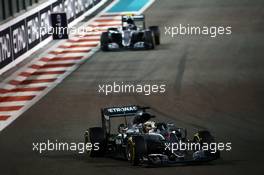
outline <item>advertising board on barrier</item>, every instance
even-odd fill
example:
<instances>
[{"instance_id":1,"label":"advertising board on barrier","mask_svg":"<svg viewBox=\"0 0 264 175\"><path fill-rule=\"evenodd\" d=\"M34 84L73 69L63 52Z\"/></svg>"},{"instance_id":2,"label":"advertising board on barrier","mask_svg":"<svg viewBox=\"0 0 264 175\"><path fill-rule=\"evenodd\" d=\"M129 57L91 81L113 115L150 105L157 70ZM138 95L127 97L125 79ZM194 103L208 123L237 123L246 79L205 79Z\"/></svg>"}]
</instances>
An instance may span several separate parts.
<instances>
[{"instance_id":1,"label":"advertising board on barrier","mask_svg":"<svg viewBox=\"0 0 264 175\"><path fill-rule=\"evenodd\" d=\"M50 14L56 12L65 12L67 15L67 23L71 23L73 21L81 15L86 12L97 4L103 0L55 0L53 1L49 1L30 11L15 18L11 21L9 21L5 24L0 25L0 70L9 64L14 61L19 57L27 52L45 40L50 36L49 32L44 30L39 30L45 28L51 27Z\"/></svg>"},{"instance_id":2,"label":"advertising board on barrier","mask_svg":"<svg viewBox=\"0 0 264 175\"><path fill-rule=\"evenodd\" d=\"M55 40L62 39L68 39L68 35L67 28L68 28L67 17L66 13L52 13L51 16L51 21L52 29L54 29L53 35L53 39ZM66 28L66 32L65 30Z\"/></svg>"}]
</instances>

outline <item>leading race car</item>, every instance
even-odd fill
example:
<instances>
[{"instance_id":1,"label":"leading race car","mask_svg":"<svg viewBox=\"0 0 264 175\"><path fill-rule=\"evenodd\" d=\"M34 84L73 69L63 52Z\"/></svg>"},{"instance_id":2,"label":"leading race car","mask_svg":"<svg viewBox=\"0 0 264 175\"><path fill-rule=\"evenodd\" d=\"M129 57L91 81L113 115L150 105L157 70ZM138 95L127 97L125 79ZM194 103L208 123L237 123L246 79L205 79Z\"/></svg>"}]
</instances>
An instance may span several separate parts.
<instances>
[{"instance_id":1,"label":"leading race car","mask_svg":"<svg viewBox=\"0 0 264 175\"><path fill-rule=\"evenodd\" d=\"M102 51L106 51L117 50L126 48L127 49L154 49L155 45L159 45L160 43L160 31L158 26L151 26L147 28L145 26L145 19L144 15L123 15L121 21L122 19L122 26L119 28L108 28L107 32L102 32L100 41L101 45L101 49Z\"/></svg>"},{"instance_id":2,"label":"leading race car","mask_svg":"<svg viewBox=\"0 0 264 175\"><path fill-rule=\"evenodd\" d=\"M206 130L197 132L192 139L187 139L187 129L176 127L174 123L155 122L151 120L154 116L147 112L150 107L143 107L132 105L134 106L113 107L101 109L102 126L90 128L85 131L85 143L98 144L100 149L93 149L88 152L91 157L108 156L118 158L122 158L129 161L133 165L147 164L148 165L167 165L183 163L193 163L206 162L218 159L221 156L219 151L212 152L209 150L202 149L201 145L206 144L210 144L214 142L214 137ZM180 149L179 145L183 145L181 144L192 145L186 149ZM114 120L119 123L118 125L113 127Z\"/></svg>"}]
</instances>

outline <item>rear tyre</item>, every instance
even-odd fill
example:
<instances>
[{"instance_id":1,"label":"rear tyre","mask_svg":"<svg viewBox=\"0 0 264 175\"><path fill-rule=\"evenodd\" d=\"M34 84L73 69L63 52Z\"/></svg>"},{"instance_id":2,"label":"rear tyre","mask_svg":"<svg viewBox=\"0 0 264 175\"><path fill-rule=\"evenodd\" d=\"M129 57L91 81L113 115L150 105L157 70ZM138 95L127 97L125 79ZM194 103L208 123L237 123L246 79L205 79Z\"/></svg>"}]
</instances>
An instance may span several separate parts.
<instances>
[{"instance_id":1,"label":"rear tyre","mask_svg":"<svg viewBox=\"0 0 264 175\"><path fill-rule=\"evenodd\" d=\"M88 152L89 156L92 157L99 157L104 156L106 144L106 138L105 133L103 129L104 128L98 127L92 127L94 128L89 128L89 129L85 131L85 144L90 143L93 145L92 149L89 151ZM100 148L98 149L96 149L95 144Z\"/></svg>"},{"instance_id":2,"label":"rear tyre","mask_svg":"<svg viewBox=\"0 0 264 175\"><path fill-rule=\"evenodd\" d=\"M101 46L101 50L104 51L108 51L109 49L108 50L109 39L108 32L103 32L101 35L100 42Z\"/></svg>"},{"instance_id":3,"label":"rear tyre","mask_svg":"<svg viewBox=\"0 0 264 175\"><path fill-rule=\"evenodd\" d=\"M154 49L155 48L155 44L153 35L152 31L146 31L144 32L144 36L145 48L148 49Z\"/></svg>"},{"instance_id":4,"label":"rear tyre","mask_svg":"<svg viewBox=\"0 0 264 175\"><path fill-rule=\"evenodd\" d=\"M151 26L149 27L150 31L152 31L154 35L155 44L158 45L160 45L160 31L158 26Z\"/></svg>"}]
</instances>

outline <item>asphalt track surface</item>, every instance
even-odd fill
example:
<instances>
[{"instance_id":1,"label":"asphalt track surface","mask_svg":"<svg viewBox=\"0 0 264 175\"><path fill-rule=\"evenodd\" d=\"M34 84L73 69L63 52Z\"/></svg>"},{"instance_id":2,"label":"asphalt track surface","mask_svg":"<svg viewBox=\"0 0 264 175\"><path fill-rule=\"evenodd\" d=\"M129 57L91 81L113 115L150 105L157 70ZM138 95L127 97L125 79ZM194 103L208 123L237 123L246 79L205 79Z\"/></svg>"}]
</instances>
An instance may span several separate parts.
<instances>
[{"instance_id":1,"label":"asphalt track surface","mask_svg":"<svg viewBox=\"0 0 264 175\"><path fill-rule=\"evenodd\" d=\"M243 0L226 1L220 0L192 0L188 1L174 0L164 0L155 2L146 12L147 22L150 25L158 24L162 29L162 45L153 51L125 52L97 53L77 70L41 100L27 111L8 127L0 133L0 175L59 174L67 175L90 174L100 175L105 174L138 174L189 174L262 174L264 170L263 166L264 160L263 136L264 130L263 108L264 86L263 34L264 2L260 0L251 1ZM131 167L127 162L105 158L92 159L83 154L72 152L47 152L42 154L32 151L32 142L42 142L48 139L69 142L78 142L83 141L83 133L86 128L100 125L100 107L124 104L135 104L151 106L158 120L171 121L189 129L191 134L197 129L209 129L220 140L224 142L232 142L232 151L222 153L223 159L206 165L157 168ZM98 93L98 84L111 83L115 81L133 82L142 84L147 83L165 83L167 86L165 94L153 95L148 96L136 94L122 94L106 96ZM174 26L180 23L196 25L231 25L233 32L231 36L224 36L217 38L211 38L203 36L180 36L173 38L164 35L164 26Z\"/></svg>"}]
</instances>

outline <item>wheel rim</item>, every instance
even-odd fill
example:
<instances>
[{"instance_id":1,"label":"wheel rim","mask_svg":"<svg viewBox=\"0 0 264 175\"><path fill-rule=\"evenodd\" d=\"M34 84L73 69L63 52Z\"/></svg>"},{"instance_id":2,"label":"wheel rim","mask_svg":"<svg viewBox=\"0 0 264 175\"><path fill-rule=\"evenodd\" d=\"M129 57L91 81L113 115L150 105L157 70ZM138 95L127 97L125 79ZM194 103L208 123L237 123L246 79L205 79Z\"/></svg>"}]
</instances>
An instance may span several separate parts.
<instances>
[{"instance_id":1,"label":"wheel rim","mask_svg":"<svg viewBox=\"0 0 264 175\"><path fill-rule=\"evenodd\" d=\"M87 130L85 133L85 147L88 142L89 144L90 138L89 133ZM91 150L87 150L86 148L86 150L89 156L91 156Z\"/></svg>"},{"instance_id":2,"label":"wheel rim","mask_svg":"<svg viewBox=\"0 0 264 175\"><path fill-rule=\"evenodd\" d=\"M129 143L128 145L127 154L127 160L131 162L133 162L133 161L135 158L135 149L133 145L133 143Z\"/></svg>"},{"instance_id":3,"label":"wheel rim","mask_svg":"<svg viewBox=\"0 0 264 175\"><path fill-rule=\"evenodd\" d=\"M128 161L132 161L132 149L130 144L129 144L127 152L127 159Z\"/></svg>"}]
</instances>

